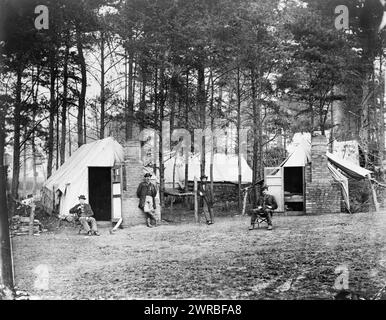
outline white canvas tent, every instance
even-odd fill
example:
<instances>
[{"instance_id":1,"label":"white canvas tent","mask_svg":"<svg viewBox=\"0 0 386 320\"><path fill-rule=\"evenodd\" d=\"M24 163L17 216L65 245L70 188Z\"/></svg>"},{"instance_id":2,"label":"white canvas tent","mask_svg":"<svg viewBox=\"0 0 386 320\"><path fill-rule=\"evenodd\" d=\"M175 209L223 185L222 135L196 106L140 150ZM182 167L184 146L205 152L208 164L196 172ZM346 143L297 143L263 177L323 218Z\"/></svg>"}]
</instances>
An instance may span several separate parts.
<instances>
[{"instance_id":1,"label":"white canvas tent","mask_svg":"<svg viewBox=\"0 0 386 320\"><path fill-rule=\"evenodd\" d=\"M238 156L234 154L227 155L222 153L215 153L213 161L213 182L227 182L238 183ZM165 162L165 181L171 188L174 180L176 188L178 186L183 187L185 182L185 157L173 157ZM189 157L188 164L188 180L193 181L195 177L200 178L200 163L201 157L197 154ZM252 171L244 157L241 157L241 165L242 183L252 183ZM210 181L210 168L211 158L210 154L206 154L205 172L208 177Z\"/></svg>"},{"instance_id":2,"label":"white canvas tent","mask_svg":"<svg viewBox=\"0 0 386 320\"><path fill-rule=\"evenodd\" d=\"M53 209L54 202L57 203L57 191L59 190L62 194L60 201L59 215L62 216L67 214L70 208L76 204L80 194L84 194L88 200L89 196L89 188L88 183L89 179L88 172L88 167L107 167L111 168L115 165L124 161L124 153L121 145L111 137L107 138L83 145L73 153L71 157L44 183L42 193L42 200L44 208L49 211Z\"/></svg>"},{"instance_id":3,"label":"white canvas tent","mask_svg":"<svg viewBox=\"0 0 386 320\"><path fill-rule=\"evenodd\" d=\"M356 179L362 179L366 177L373 172L357 165L348 160L343 159L339 155L327 152L326 154L329 163L338 168L348 177ZM302 167L311 161L311 145L309 141L303 140L287 158L280 165L280 167Z\"/></svg>"},{"instance_id":4,"label":"white canvas tent","mask_svg":"<svg viewBox=\"0 0 386 320\"><path fill-rule=\"evenodd\" d=\"M304 168L306 164L311 161L311 145L310 141L306 139L302 139L289 156L276 168L266 168L265 180L266 184L270 186L270 190L278 199L279 211L284 210L284 203L288 201L291 202L293 197L294 201L304 202L304 187L303 190L303 195L299 194L291 195L285 192L285 180L291 186L295 180L299 182L302 178L304 186L304 169L295 174L302 175L301 179L294 179L294 176L290 179L285 179L286 171L291 170L296 167L300 168ZM343 195L347 208L350 209L349 197L348 178L358 179L356 180L367 178L372 172L338 156L338 155L327 152L328 166L330 172L335 181L339 182L342 188Z\"/></svg>"},{"instance_id":5,"label":"white canvas tent","mask_svg":"<svg viewBox=\"0 0 386 320\"><path fill-rule=\"evenodd\" d=\"M311 159L311 150L310 143L307 139L302 139L298 145L297 145L293 151L280 165L280 167L304 167Z\"/></svg>"}]
</instances>

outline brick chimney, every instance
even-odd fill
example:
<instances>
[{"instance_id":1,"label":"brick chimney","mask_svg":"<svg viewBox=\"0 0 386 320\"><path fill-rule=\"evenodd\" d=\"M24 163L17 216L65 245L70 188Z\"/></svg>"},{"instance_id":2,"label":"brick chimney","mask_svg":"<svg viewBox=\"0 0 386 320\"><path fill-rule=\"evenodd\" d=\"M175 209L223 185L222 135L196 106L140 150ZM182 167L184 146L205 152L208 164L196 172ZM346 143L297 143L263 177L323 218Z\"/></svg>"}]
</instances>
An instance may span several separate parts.
<instances>
[{"instance_id":1,"label":"brick chimney","mask_svg":"<svg viewBox=\"0 0 386 320\"><path fill-rule=\"evenodd\" d=\"M339 184L333 178L328 168L328 161L326 153L328 150L327 138L322 135L312 136L311 143L311 164L307 164L306 171L305 202L306 202L306 214L340 213L341 204L340 206L341 199L341 190Z\"/></svg>"},{"instance_id":2,"label":"brick chimney","mask_svg":"<svg viewBox=\"0 0 386 320\"><path fill-rule=\"evenodd\" d=\"M328 150L327 139L324 135L320 135L312 137L311 148L311 181L328 181L332 180L332 178L328 168L328 162L326 154Z\"/></svg>"},{"instance_id":3,"label":"brick chimney","mask_svg":"<svg viewBox=\"0 0 386 320\"><path fill-rule=\"evenodd\" d=\"M136 193L139 183L143 181L143 164L141 160L141 146L139 140L128 140L123 144L124 152L124 156L125 176L122 197L122 226L126 227L145 223L145 217L142 211L138 208L139 200L137 197Z\"/></svg>"}]
</instances>

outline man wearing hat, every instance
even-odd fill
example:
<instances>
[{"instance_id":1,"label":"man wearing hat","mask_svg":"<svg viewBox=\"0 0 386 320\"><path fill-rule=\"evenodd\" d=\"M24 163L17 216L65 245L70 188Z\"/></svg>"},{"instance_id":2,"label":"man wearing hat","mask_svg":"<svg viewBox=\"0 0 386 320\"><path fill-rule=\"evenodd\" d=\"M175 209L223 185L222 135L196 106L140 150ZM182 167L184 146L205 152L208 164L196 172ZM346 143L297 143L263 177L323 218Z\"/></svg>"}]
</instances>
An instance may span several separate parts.
<instances>
[{"instance_id":1,"label":"man wearing hat","mask_svg":"<svg viewBox=\"0 0 386 320\"><path fill-rule=\"evenodd\" d=\"M138 207L145 213L146 217L146 222L148 227L153 227L151 222L154 221L154 226L157 226L156 219L154 215L156 207L156 203L155 198L157 194L156 186L150 182L151 174L147 172L144 176L145 181L140 183L137 190L137 197L140 199Z\"/></svg>"},{"instance_id":2,"label":"man wearing hat","mask_svg":"<svg viewBox=\"0 0 386 320\"><path fill-rule=\"evenodd\" d=\"M204 175L200 178L201 182L198 188L197 192L200 199L200 207L205 217L207 225L208 224L209 225L213 224L213 217L212 213L213 199L210 189L207 184L207 177L208 176Z\"/></svg>"},{"instance_id":3,"label":"man wearing hat","mask_svg":"<svg viewBox=\"0 0 386 320\"><path fill-rule=\"evenodd\" d=\"M78 215L80 223L82 224L82 226L89 236L90 235L95 235L99 236L100 235L97 230L97 224L95 218L93 217L94 213L89 204L85 203L86 198L83 194L78 197L79 201L79 204L75 205L74 207L70 209L70 213L73 213ZM89 224L91 224L91 230L89 225Z\"/></svg>"},{"instance_id":4,"label":"man wearing hat","mask_svg":"<svg viewBox=\"0 0 386 320\"><path fill-rule=\"evenodd\" d=\"M251 210L251 225L248 230L253 230L254 228L255 221L258 215L262 216L266 216L268 225L268 230L272 230L272 218L273 210L277 209L277 203L273 195L268 194L268 187L264 184L261 189L261 194L258 201L258 207L255 209Z\"/></svg>"}]
</instances>

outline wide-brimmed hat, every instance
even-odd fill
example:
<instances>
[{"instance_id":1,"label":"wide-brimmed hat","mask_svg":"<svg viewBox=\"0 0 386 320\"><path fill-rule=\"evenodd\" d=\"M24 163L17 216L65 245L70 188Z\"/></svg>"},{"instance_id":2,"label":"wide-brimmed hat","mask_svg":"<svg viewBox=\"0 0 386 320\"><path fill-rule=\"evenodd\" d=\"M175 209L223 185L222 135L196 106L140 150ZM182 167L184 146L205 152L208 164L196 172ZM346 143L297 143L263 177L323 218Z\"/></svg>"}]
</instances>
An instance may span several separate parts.
<instances>
[{"instance_id":1,"label":"wide-brimmed hat","mask_svg":"<svg viewBox=\"0 0 386 320\"><path fill-rule=\"evenodd\" d=\"M77 198L80 199L86 200L86 197L83 195L81 195Z\"/></svg>"},{"instance_id":2,"label":"wide-brimmed hat","mask_svg":"<svg viewBox=\"0 0 386 320\"><path fill-rule=\"evenodd\" d=\"M200 178L200 180L207 179L208 179L208 176L204 175L203 174Z\"/></svg>"},{"instance_id":3,"label":"wide-brimmed hat","mask_svg":"<svg viewBox=\"0 0 386 320\"><path fill-rule=\"evenodd\" d=\"M146 173L144 176L144 178L150 177L153 176L149 173Z\"/></svg>"}]
</instances>

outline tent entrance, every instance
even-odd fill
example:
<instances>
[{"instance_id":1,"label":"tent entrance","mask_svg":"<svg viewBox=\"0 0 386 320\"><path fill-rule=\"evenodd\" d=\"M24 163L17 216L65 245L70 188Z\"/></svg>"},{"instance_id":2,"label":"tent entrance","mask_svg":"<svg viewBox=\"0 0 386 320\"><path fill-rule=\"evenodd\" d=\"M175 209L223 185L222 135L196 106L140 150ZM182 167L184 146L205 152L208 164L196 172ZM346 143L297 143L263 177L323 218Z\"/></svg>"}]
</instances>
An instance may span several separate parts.
<instances>
[{"instance_id":1,"label":"tent entrance","mask_svg":"<svg viewBox=\"0 0 386 320\"><path fill-rule=\"evenodd\" d=\"M304 212L304 167L284 167L284 199L286 211Z\"/></svg>"},{"instance_id":2,"label":"tent entrance","mask_svg":"<svg viewBox=\"0 0 386 320\"><path fill-rule=\"evenodd\" d=\"M88 167L88 178L89 198L89 202L94 213L94 216L97 221L111 221L111 167Z\"/></svg>"}]
</instances>

